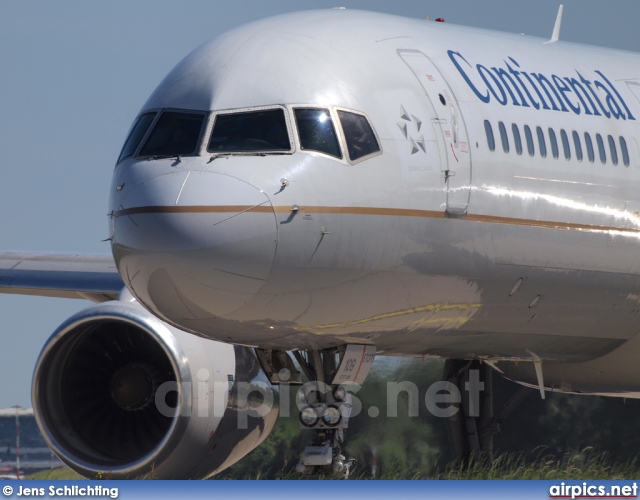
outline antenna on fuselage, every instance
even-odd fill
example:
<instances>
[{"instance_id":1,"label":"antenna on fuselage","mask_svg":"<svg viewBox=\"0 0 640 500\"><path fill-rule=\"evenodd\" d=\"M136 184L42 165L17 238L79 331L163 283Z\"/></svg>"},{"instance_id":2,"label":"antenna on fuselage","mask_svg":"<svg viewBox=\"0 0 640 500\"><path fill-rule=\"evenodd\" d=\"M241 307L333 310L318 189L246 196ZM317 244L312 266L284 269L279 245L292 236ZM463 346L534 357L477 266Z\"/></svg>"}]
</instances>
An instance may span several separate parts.
<instances>
[{"instance_id":1,"label":"antenna on fuselage","mask_svg":"<svg viewBox=\"0 0 640 500\"><path fill-rule=\"evenodd\" d=\"M559 39L560 30L562 18L563 11L563 7L562 3L559 7L559 8L552 35L551 39L549 41L545 42L545 44L554 43L558 41Z\"/></svg>"}]
</instances>

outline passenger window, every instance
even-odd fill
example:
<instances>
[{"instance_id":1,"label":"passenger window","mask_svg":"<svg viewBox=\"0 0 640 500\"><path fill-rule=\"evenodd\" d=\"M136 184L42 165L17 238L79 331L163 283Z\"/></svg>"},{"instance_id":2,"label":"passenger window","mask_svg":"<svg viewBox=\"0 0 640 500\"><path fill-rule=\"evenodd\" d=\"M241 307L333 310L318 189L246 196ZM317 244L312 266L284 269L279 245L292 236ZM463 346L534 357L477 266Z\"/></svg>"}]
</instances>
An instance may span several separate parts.
<instances>
[{"instance_id":1,"label":"passenger window","mask_svg":"<svg viewBox=\"0 0 640 500\"><path fill-rule=\"evenodd\" d=\"M366 117L362 115L345 111L339 110L337 111L346 141L349 158L352 161L379 152L380 148L370 124Z\"/></svg>"},{"instance_id":2,"label":"passenger window","mask_svg":"<svg viewBox=\"0 0 640 500\"><path fill-rule=\"evenodd\" d=\"M624 165L628 167L630 164L630 160L626 142L625 138L621 136L619 137L620 141L620 145L623 158L623 161Z\"/></svg>"},{"instance_id":3,"label":"passenger window","mask_svg":"<svg viewBox=\"0 0 640 500\"><path fill-rule=\"evenodd\" d=\"M529 126L525 124L524 128L526 141L527 145L527 149L530 156L534 156L535 152L534 144L531 130Z\"/></svg>"},{"instance_id":4,"label":"passenger window","mask_svg":"<svg viewBox=\"0 0 640 500\"><path fill-rule=\"evenodd\" d=\"M514 122L512 125L512 131L517 154L522 156L522 150L523 152L521 138L519 130L516 124Z\"/></svg>"},{"instance_id":5,"label":"passenger window","mask_svg":"<svg viewBox=\"0 0 640 500\"><path fill-rule=\"evenodd\" d=\"M487 142L490 151L495 151L495 142L492 128L491 123L487 120L484 121L484 126L486 134Z\"/></svg>"},{"instance_id":6,"label":"passenger window","mask_svg":"<svg viewBox=\"0 0 640 500\"><path fill-rule=\"evenodd\" d=\"M555 132L552 128L549 128L548 130L550 141L552 153L552 156L557 159L559 155L558 145Z\"/></svg>"},{"instance_id":7,"label":"passenger window","mask_svg":"<svg viewBox=\"0 0 640 500\"><path fill-rule=\"evenodd\" d=\"M178 112L164 112L160 117L140 153L140 155L147 156L168 156L193 154L196 149L204 118L204 114L198 114Z\"/></svg>"},{"instance_id":8,"label":"passenger window","mask_svg":"<svg viewBox=\"0 0 640 500\"><path fill-rule=\"evenodd\" d=\"M584 136L585 138L585 142L587 149L588 159L592 164L595 160L595 154L593 145L592 140L589 133L585 132Z\"/></svg>"},{"instance_id":9,"label":"passenger window","mask_svg":"<svg viewBox=\"0 0 640 500\"><path fill-rule=\"evenodd\" d=\"M509 153L509 144L506 129L503 122L499 121L499 130L503 149L505 153Z\"/></svg>"},{"instance_id":10,"label":"passenger window","mask_svg":"<svg viewBox=\"0 0 640 500\"><path fill-rule=\"evenodd\" d=\"M118 162L133 155L154 119L157 114L155 111L150 113L147 113L139 117L124 145L118 160Z\"/></svg>"},{"instance_id":11,"label":"passenger window","mask_svg":"<svg viewBox=\"0 0 640 500\"><path fill-rule=\"evenodd\" d=\"M338 141L331 118L327 109L303 108L294 109L300 142L302 150L309 150L321 152L341 159L342 157Z\"/></svg>"},{"instance_id":12,"label":"passenger window","mask_svg":"<svg viewBox=\"0 0 640 500\"><path fill-rule=\"evenodd\" d=\"M284 112L281 108L255 111L226 113L217 115L207 148L207 152L251 152L255 151L272 152L287 152L292 150Z\"/></svg>"},{"instance_id":13,"label":"passenger window","mask_svg":"<svg viewBox=\"0 0 640 500\"><path fill-rule=\"evenodd\" d=\"M617 150L614 138L610 135L608 135L608 140L611 157L611 158L613 165L617 165L618 163L618 157Z\"/></svg>"},{"instance_id":14,"label":"passenger window","mask_svg":"<svg viewBox=\"0 0 640 500\"><path fill-rule=\"evenodd\" d=\"M573 139L574 143L575 153L576 151L576 157L578 161L582 161L583 157L582 148L579 134L575 131L573 131L572 134Z\"/></svg>"},{"instance_id":15,"label":"passenger window","mask_svg":"<svg viewBox=\"0 0 640 500\"><path fill-rule=\"evenodd\" d=\"M540 154L543 158L547 156L547 152L545 139L543 131L542 130L540 126L536 127L536 132L538 139Z\"/></svg>"},{"instance_id":16,"label":"passenger window","mask_svg":"<svg viewBox=\"0 0 640 500\"><path fill-rule=\"evenodd\" d=\"M598 147L599 155L601 163L605 164L606 162L606 153L602 136L600 134L596 134L596 139Z\"/></svg>"},{"instance_id":17,"label":"passenger window","mask_svg":"<svg viewBox=\"0 0 640 500\"><path fill-rule=\"evenodd\" d=\"M561 128L560 134L563 147L564 156L566 160L570 160L571 159L571 155L570 146L567 134L565 130Z\"/></svg>"}]
</instances>

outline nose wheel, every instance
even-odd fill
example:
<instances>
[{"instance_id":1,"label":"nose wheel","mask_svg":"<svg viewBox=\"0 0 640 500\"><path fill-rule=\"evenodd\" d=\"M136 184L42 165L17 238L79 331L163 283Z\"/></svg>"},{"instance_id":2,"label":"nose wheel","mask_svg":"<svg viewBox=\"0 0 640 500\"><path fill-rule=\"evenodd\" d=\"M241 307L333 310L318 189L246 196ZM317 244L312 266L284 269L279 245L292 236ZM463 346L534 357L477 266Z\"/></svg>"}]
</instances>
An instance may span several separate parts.
<instances>
[{"instance_id":1,"label":"nose wheel","mask_svg":"<svg viewBox=\"0 0 640 500\"><path fill-rule=\"evenodd\" d=\"M347 479L356 467L356 459L347 459L343 452L349 420L352 408L352 396L346 389L351 385L363 383L375 358L375 346L347 345L328 349L295 351L292 354L309 381L300 387L296 396L301 429L311 430L314 434L311 445L306 447L296 467L297 472L310 475L340 475ZM258 355L265 372L272 383L280 383L279 375L285 367L288 374L294 364L283 351L258 350Z\"/></svg>"}]
</instances>

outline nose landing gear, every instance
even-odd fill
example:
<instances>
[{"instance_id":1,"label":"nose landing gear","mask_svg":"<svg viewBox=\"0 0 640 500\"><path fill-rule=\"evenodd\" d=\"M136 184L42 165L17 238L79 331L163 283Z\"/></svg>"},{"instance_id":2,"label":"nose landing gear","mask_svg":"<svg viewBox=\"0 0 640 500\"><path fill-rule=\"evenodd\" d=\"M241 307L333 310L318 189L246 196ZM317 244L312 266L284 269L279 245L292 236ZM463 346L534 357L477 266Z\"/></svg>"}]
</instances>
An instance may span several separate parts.
<instances>
[{"instance_id":1,"label":"nose landing gear","mask_svg":"<svg viewBox=\"0 0 640 500\"><path fill-rule=\"evenodd\" d=\"M352 473L356 465L356 459L346 459L342 452L352 408L352 396L347 390L348 385L363 384L375 357L375 347L363 345L346 345L328 349L296 351L292 353L304 373L309 381L298 389L296 401L299 411L300 428L313 430L314 436L311 445L306 447L296 468L298 472L305 474L338 474L346 478ZM267 374L273 383L279 383L278 374L282 367L290 370L293 364L285 353L273 351L258 351L258 356Z\"/></svg>"},{"instance_id":2,"label":"nose landing gear","mask_svg":"<svg viewBox=\"0 0 640 500\"><path fill-rule=\"evenodd\" d=\"M306 447L296 468L298 472L306 474L333 473L348 477L356 466L355 459L346 459L342 452L352 406L351 397L344 386L363 383L375 356L375 347L350 345L329 349L301 352L296 350L293 354L310 381L298 391L298 406L300 410L300 423L302 428L312 429L315 434L311 446Z\"/></svg>"}]
</instances>

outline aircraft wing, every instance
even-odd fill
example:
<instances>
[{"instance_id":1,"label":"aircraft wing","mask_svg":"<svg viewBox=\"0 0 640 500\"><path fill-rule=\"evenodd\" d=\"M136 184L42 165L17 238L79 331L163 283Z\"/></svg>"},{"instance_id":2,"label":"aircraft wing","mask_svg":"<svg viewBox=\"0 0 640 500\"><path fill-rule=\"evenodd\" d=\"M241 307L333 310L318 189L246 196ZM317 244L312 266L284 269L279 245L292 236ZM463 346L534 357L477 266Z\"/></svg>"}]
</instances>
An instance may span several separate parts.
<instances>
[{"instance_id":1,"label":"aircraft wing","mask_svg":"<svg viewBox=\"0 0 640 500\"><path fill-rule=\"evenodd\" d=\"M102 302L116 299L119 293L124 286L111 255L46 254L24 253L0 253L0 293L88 299L94 302Z\"/></svg>"}]
</instances>

